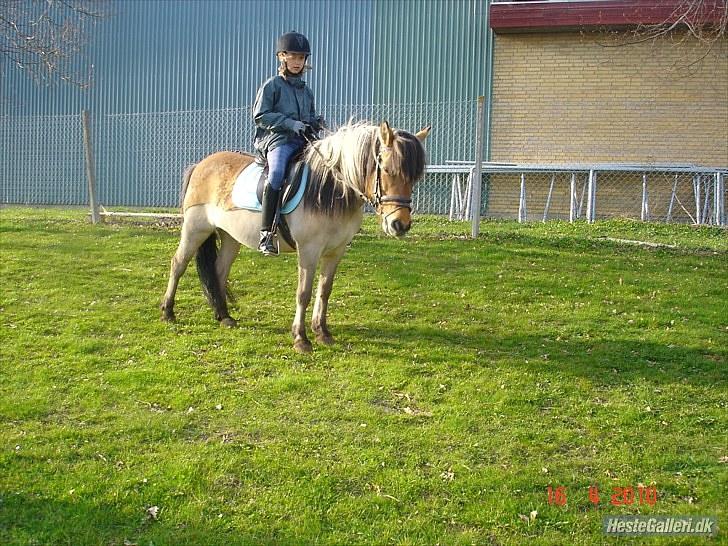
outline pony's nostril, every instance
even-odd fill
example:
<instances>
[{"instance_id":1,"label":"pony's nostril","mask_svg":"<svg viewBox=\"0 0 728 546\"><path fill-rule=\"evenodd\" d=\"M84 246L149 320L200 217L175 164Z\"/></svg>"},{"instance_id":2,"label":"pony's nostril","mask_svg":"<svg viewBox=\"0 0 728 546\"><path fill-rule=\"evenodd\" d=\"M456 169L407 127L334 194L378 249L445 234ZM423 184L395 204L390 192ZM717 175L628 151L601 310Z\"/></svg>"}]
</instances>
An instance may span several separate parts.
<instances>
[{"instance_id":1,"label":"pony's nostril","mask_svg":"<svg viewBox=\"0 0 728 546\"><path fill-rule=\"evenodd\" d=\"M392 222L391 226L397 235L402 235L408 232L411 226L411 223L405 223L398 219Z\"/></svg>"}]
</instances>

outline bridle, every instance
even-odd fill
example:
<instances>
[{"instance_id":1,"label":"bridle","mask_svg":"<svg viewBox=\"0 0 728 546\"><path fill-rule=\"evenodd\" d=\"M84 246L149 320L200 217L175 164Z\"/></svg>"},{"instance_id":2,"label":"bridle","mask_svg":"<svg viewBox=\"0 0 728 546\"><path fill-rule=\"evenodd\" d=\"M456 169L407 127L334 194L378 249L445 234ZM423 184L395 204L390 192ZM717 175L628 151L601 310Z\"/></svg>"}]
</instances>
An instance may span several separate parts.
<instances>
[{"instance_id":1,"label":"bridle","mask_svg":"<svg viewBox=\"0 0 728 546\"><path fill-rule=\"evenodd\" d=\"M366 198L366 201L375 209L378 214L382 214L382 207L385 205L393 205L396 207L385 216L388 216L405 207L410 213L412 209L411 205L412 199L402 195L382 195L381 186L381 173L383 169L381 162L381 153L384 151L391 151L391 147L382 145L379 149L375 157L376 169L376 175L373 194L371 198Z\"/></svg>"}]
</instances>

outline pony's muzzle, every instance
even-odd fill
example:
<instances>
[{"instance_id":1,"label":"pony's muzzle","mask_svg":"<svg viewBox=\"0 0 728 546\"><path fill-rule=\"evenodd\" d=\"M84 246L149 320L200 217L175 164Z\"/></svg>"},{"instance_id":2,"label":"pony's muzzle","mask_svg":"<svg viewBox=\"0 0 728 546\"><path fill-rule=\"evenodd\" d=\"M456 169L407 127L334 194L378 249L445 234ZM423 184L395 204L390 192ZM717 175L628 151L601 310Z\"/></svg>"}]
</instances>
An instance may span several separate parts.
<instances>
[{"instance_id":1,"label":"pony's muzzle","mask_svg":"<svg viewBox=\"0 0 728 546\"><path fill-rule=\"evenodd\" d=\"M395 219L391 224L391 228L395 235L399 237L403 236L410 230L411 226L411 222L404 222L399 219Z\"/></svg>"}]
</instances>

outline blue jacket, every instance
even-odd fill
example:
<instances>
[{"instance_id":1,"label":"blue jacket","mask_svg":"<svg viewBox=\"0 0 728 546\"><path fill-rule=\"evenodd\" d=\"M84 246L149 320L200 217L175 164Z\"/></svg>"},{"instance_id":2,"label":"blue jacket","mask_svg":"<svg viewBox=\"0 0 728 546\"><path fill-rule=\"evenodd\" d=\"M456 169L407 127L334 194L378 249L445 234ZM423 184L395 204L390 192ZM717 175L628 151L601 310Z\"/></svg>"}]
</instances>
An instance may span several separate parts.
<instances>
[{"instance_id":1,"label":"blue jacket","mask_svg":"<svg viewBox=\"0 0 728 546\"><path fill-rule=\"evenodd\" d=\"M256 127L254 147L265 156L271 150L285 143L290 142L304 144L303 138L292 131L293 121L299 121L311 125L315 131L321 130L322 118L316 114L313 94L300 77L289 77L276 76L267 80L258 90L252 114Z\"/></svg>"}]
</instances>

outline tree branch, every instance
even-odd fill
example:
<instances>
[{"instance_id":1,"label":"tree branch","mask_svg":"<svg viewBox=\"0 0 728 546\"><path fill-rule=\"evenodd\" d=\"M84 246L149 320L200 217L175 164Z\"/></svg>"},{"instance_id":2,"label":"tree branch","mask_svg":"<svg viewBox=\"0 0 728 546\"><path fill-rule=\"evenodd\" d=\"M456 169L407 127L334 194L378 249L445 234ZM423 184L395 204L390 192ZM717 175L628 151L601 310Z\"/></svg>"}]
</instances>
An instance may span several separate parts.
<instances>
[{"instance_id":1,"label":"tree branch","mask_svg":"<svg viewBox=\"0 0 728 546\"><path fill-rule=\"evenodd\" d=\"M0 73L8 66L14 66L25 71L36 82L46 85L52 85L59 81L66 82L84 88L90 86L92 73L87 61L83 58L82 53L88 41L88 34L95 23L109 16L111 3L107 0L0 0Z\"/></svg>"}]
</instances>

